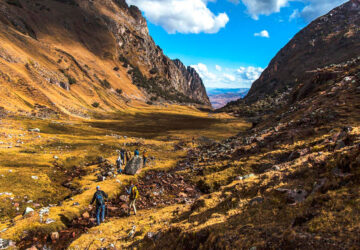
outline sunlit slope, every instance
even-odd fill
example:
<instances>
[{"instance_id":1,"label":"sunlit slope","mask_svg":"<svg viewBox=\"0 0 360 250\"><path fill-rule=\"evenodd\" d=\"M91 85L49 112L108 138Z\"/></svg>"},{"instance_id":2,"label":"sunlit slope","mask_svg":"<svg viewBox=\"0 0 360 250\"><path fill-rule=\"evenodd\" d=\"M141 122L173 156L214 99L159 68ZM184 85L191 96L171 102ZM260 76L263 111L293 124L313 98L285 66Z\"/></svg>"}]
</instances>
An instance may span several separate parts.
<instances>
[{"instance_id":1,"label":"sunlit slope","mask_svg":"<svg viewBox=\"0 0 360 250\"><path fill-rule=\"evenodd\" d=\"M189 86L187 79L189 72L182 72L174 62L164 55L162 51L154 42L149 34L146 21L135 6L130 7L123 1L106 0L101 2L95 1L67 1L55 0L40 2L14 0L8 1L0 0L0 83L1 91L0 105L9 111L42 117L52 117L62 114L84 117L90 117L95 113L104 113L119 110L123 110L132 105L162 104L171 102L184 103L200 103L209 104L201 79Z\"/></svg>"},{"instance_id":2,"label":"sunlit slope","mask_svg":"<svg viewBox=\"0 0 360 250\"><path fill-rule=\"evenodd\" d=\"M0 35L1 43L0 53L3 60L0 66L1 96L0 105L11 111L23 111L30 113L36 109L35 104L44 105L52 111L75 115L84 115L96 109L91 105L97 101L100 105L98 109L106 111L114 111L125 107L124 102L138 99L144 101L143 94L132 83L124 68L116 61L100 58L79 44L63 37L61 42L49 41L45 38L38 41L22 34L0 23L2 31ZM100 83L106 80L111 84L108 88ZM121 89L124 93L118 94L115 89ZM112 69L119 66L118 72ZM66 31L58 30L59 34ZM69 84L70 80L74 84Z\"/></svg>"}]
</instances>

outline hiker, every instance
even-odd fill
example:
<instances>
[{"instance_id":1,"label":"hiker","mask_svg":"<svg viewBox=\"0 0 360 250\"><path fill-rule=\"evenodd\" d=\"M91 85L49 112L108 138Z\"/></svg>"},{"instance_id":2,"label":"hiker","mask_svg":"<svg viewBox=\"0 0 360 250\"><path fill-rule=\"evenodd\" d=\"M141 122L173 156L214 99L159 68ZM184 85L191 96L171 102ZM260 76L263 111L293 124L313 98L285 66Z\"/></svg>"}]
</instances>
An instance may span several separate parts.
<instances>
[{"instance_id":1,"label":"hiker","mask_svg":"<svg viewBox=\"0 0 360 250\"><path fill-rule=\"evenodd\" d=\"M195 144L195 137L192 137L192 145L194 148Z\"/></svg>"},{"instance_id":2,"label":"hiker","mask_svg":"<svg viewBox=\"0 0 360 250\"><path fill-rule=\"evenodd\" d=\"M143 153L143 165L145 168L147 160L148 156L147 154L147 150L144 150Z\"/></svg>"},{"instance_id":3,"label":"hiker","mask_svg":"<svg viewBox=\"0 0 360 250\"><path fill-rule=\"evenodd\" d=\"M116 165L118 174L121 174L122 172L121 166L123 165L123 161L121 157L121 152L120 152L118 157L116 161Z\"/></svg>"},{"instance_id":4,"label":"hiker","mask_svg":"<svg viewBox=\"0 0 360 250\"><path fill-rule=\"evenodd\" d=\"M121 161L122 159L123 164L125 164L125 150L122 148L120 151Z\"/></svg>"},{"instance_id":5,"label":"hiker","mask_svg":"<svg viewBox=\"0 0 360 250\"><path fill-rule=\"evenodd\" d=\"M126 159L127 164L130 160L131 158L131 152L130 151L126 151L126 155L125 153Z\"/></svg>"},{"instance_id":6,"label":"hiker","mask_svg":"<svg viewBox=\"0 0 360 250\"><path fill-rule=\"evenodd\" d=\"M103 221L104 223L105 215L105 208L106 210L105 199L109 198L108 197L108 196L104 191L100 190L100 186L97 186L96 189L97 191L95 192L90 204L91 206L96 200L96 215L97 225L100 225Z\"/></svg>"},{"instance_id":7,"label":"hiker","mask_svg":"<svg viewBox=\"0 0 360 250\"><path fill-rule=\"evenodd\" d=\"M129 208L128 215L130 215L131 209L132 207L134 210L134 212L135 216L137 212L136 209L136 199L138 198L139 194L139 192L136 186L135 186L133 181L130 181L130 188L128 189L125 188L126 191L129 195Z\"/></svg>"},{"instance_id":8,"label":"hiker","mask_svg":"<svg viewBox=\"0 0 360 250\"><path fill-rule=\"evenodd\" d=\"M134 156L139 156L140 154L139 150L137 148L134 152Z\"/></svg>"}]
</instances>

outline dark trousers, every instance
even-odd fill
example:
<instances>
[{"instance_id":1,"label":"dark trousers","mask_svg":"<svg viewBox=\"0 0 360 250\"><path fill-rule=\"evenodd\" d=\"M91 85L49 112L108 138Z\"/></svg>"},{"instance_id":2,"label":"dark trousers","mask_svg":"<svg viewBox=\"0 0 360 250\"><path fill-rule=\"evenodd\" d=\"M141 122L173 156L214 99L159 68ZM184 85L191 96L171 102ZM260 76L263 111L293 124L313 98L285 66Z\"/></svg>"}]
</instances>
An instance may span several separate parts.
<instances>
[{"instance_id":1,"label":"dark trousers","mask_svg":"<svg viewBox=\"0 0 360 250\"><path fill-rule=\"evenodd\" d=\"M100 223L104 221L105 217L105 203L104 205L100 205L96 207L96 216L97 224L100 225Z\"/></svg>"}]
</instances>

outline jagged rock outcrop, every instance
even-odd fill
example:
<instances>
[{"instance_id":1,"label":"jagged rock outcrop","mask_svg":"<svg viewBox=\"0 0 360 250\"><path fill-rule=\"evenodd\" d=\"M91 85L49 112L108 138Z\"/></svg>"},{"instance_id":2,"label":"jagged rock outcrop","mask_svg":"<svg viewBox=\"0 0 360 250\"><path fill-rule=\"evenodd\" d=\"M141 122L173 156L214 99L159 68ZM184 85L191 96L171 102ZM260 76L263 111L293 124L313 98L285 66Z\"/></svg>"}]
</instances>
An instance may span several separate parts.
<instances>
[{"instance_id":1,"label":"jagged rock outcrop","mask_svg":"<svg viewBox=\"0 0 360 250\"><path fill-rule=\"evenodd\" d=\"M185 82L182 84L188 86L186 89L186 94L192 98L196 100L199 100L207 105L211 105L208 97L206 91L205 87L201 78L195 69L189 66L187 67L178 59L173 60L173 61L184 77Z\"/></svg>"}]
</instances>

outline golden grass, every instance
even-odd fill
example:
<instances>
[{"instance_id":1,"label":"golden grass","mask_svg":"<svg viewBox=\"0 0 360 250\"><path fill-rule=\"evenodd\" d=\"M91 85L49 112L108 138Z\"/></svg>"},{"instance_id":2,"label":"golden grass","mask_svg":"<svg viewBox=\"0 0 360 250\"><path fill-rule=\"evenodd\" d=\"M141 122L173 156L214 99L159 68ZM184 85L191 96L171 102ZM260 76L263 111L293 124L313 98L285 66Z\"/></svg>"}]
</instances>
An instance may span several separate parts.
<instances>
[{"instance_id":1,"label":"golden grass","mask_svg":"<svg viewBox=\"0 0 360 250\"><path fill-rule=\"evenodd\" d=\"M138 177L146 175L146 170L167 170L175 166L178 160L185 156L186 150L174 151L174 145L183 140L189 147L192 137L206 136L213 139L224 139L230 135L234 135L241 129L246 129L249 125L241 121L220 113L209 118L209 113L200 112L194 108L173 105L168 108L149 107L140 112L139 108L129 108L129 113L111 114L108 120L80 120L62 121L34 120L24 119L4 120L3 133L8 134L26 134L20 138L25 142L18 147L0 149L0 173L6 173L6 179L0 179L0 192L12 192L16 198L13 200L20 203L20 210L16 212L10 202L0 204L4 220L0 223L0 228L8 228L0 237L18 240L25 236L24 232L30 233L39 231L48 233L66 228L64 222L80 216L87 207L97 184L95 174L91 172L92 167L84 167L85 163L93 160L98 156L103 156L114 164L117 155L116 150L123 147L131 151L138 147L141 152L146 148L150 156L154 156L156 160L144 169ZM70 192L60 185L67 178L65 173L53 166L55 162L64 169L70 171L73 166L79 166L89 173L85 176L71 181L79 187L88 189L71 200L64 201L60 206L51 207L48 217L56 221L50 224L39 223L38 215L28 218L22 218L21 213L28 206L32 207L33 203L25 203L21 197L27 196L27 200L31 200L35 203L40 203L41 207L51 204L55 204ZM114 179L101 182L102 189L114 197L132 177L122 175ZM26 131L30 128L39 128L41 133L31 133ZM142 133L144 126L150 127L149 133ZM124 144L140 143L140 146L124 146ZM17 139L16 135L11 142L15 143ZM9 223L11 218L14 218L14 224ZM7 173L8 169L13 169L13 173ZM165 208L170 214L172 209ZM36 181L31 176L38 176ZM55 161L54 156L60 158ZM75 202L80 204L74 207Z\"/></svg>"}]
</instances>

